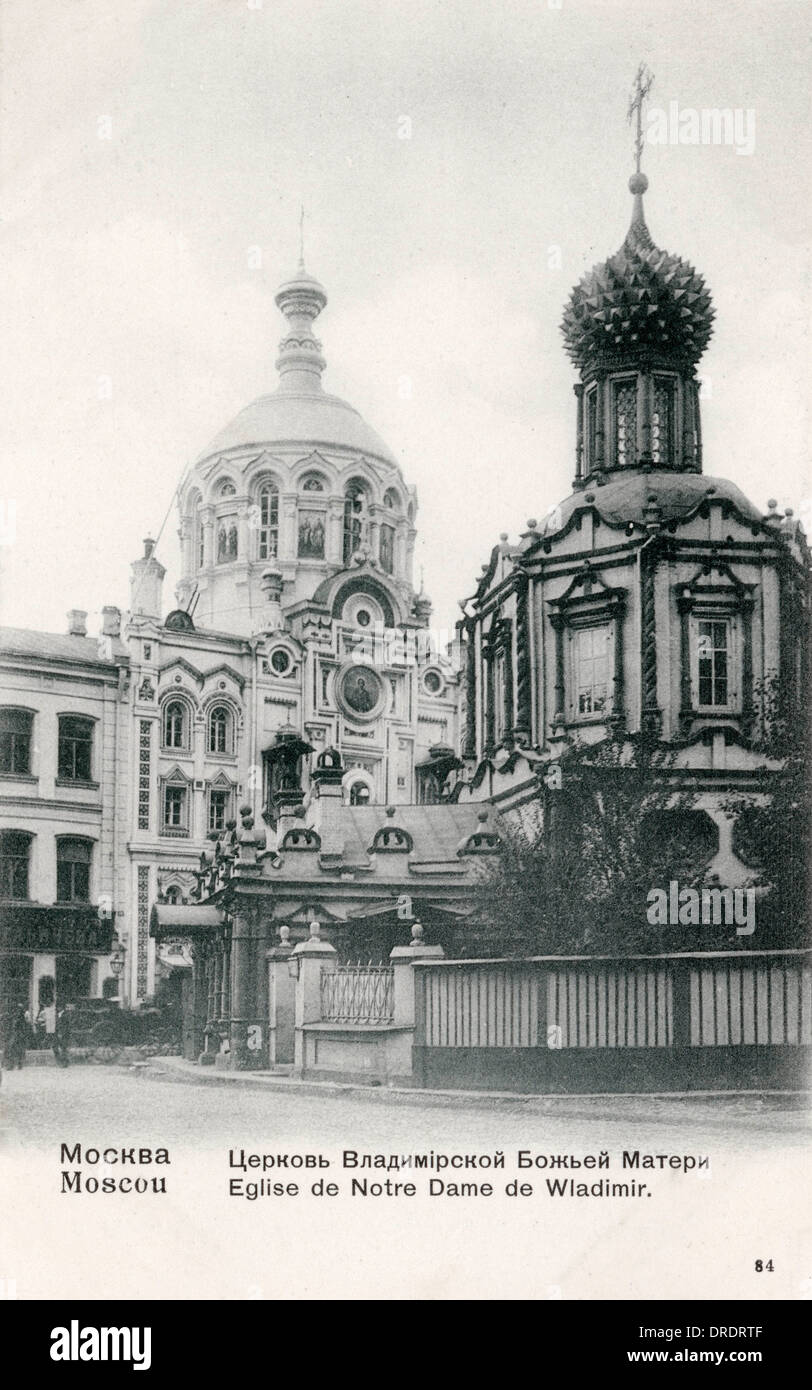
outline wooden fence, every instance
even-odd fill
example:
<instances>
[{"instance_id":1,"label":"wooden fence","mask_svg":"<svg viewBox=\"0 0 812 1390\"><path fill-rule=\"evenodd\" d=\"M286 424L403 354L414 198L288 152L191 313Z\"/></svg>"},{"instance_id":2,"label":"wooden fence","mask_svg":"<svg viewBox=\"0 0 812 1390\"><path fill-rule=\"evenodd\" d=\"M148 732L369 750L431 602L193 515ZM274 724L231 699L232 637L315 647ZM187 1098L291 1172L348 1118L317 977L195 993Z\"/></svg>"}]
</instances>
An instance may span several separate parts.
<instances>
[{"instance_id":1,"label":"wooden fence","mask_svg":"<svg viewBox=\"0 0 812 1390\"><path fill-rule=\"evenodd\" d=\"M540 957L521 960L439 961L416 963L415 1078L420 1085L535 1091L799 1089L805 1085L812 1037L812 966L809 951L746 952L636 957Z\"/></svg>"}]
</instances>

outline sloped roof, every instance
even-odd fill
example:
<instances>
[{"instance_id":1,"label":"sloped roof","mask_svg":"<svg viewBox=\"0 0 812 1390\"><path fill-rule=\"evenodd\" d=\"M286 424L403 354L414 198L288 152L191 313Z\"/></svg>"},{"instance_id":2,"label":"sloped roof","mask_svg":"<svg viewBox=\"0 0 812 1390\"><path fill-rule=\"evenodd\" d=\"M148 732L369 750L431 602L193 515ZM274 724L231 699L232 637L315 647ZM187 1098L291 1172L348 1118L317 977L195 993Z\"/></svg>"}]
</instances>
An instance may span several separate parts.
<instances>
[{"instance_id":1,"label":"sloped roof","mask_svg":"<svg viewBox=\"0 0 812 1390\"><path fill-rule=\"evenodd\" d=\"M442 803L433 805L398 805L394 807L395 815L389 819L383 806L342 806L340 813L340 826L344 836L344 862L360 862L368 860L367 852L377 830L390 825L404 829L411 835L414 847L411 857L412 862L456 861L459 842L477 829L479 814L485 809L481 803ZM489 819L495 820L492 811Z\"/></svg>"},{"instance_id":2,"label":"sloped roof","mask_svg":"<svg viewBox=\"0 0 812 1390\"><path fill-rule=\"evenodd\" d=\"M36 630L10 627L0 627L0 652L31 657L46 660L53 659L71 662L113 666L129 659L126 649L117 638L110 639L115 660L100 656L99 638L41 632Z\"/></svg>"}]
</instances>

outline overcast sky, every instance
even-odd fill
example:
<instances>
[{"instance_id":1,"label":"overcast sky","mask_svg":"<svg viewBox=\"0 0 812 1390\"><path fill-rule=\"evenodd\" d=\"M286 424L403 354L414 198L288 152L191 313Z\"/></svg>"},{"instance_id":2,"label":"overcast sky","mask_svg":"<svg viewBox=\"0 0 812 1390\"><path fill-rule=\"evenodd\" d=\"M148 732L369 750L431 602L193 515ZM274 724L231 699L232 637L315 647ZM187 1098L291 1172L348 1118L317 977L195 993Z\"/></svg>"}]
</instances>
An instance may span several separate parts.
<instances>
[{"instance_id":1,"label":"overcast sky","mask_svg":"<svg viewBox=\"0 0 812 1390\"><path fill-rule=\"evenodd\" d=\"M703 362L705 472L729 476L762 508L771 495L809 516L807 375L809 302L808 2L775 0L417 0L1 0L3 265L11 289L3 328L3 498L17 502L16 536L0 546L3 622L63 631L67 608L98 609L128 603L129 563L165 523L158 551L167 568L166 610L178 575L174 490L185 466L244 404L275 385L274 359L283 324L272 297L297 260L299 204L306 206L306 260L330 296L318 326L328 364L324 386L352 403L387 441L419 495L417 559L439 623L452 623L501 530L513 536L570 492L574 463L573 372L562 348L558 324L568 292L587 267L618 249L630 220L632 153L625 105L639 59L655 72L652 106L752 110L756 144L748 155L726 145L648 145L647 221L656 243L693 261L710 285L717 312L715 336Z\"/></svg>"}]
</instances>

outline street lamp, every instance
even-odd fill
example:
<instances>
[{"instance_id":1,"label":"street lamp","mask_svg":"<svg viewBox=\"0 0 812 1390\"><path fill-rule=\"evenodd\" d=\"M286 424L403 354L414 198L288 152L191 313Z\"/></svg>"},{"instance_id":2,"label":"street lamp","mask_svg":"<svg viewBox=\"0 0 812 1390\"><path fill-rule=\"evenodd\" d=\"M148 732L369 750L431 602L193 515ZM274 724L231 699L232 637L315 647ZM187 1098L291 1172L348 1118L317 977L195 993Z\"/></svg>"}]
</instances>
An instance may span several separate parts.
<instances>
[{"instance_id":1,"label":"street lamp","mask_svg":"<svg viewBox=\"0 0 812 1390\"><path fill-rule=\"evenodd\" d=\"M123 947L119 944L110 959L109 963L110 969L115 977L120 976L123 971L125 962L125 953Z\"/></svg>"}]
</instances>

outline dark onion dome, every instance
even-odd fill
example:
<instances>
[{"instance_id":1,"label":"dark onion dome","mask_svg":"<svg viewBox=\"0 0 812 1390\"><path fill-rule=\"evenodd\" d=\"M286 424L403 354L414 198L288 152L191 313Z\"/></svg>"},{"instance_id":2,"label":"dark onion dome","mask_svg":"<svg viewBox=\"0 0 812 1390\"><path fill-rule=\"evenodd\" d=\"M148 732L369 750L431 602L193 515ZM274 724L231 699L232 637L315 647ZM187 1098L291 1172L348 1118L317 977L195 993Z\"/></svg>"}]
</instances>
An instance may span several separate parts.
<instances>
[{"instance_id":1,"label":"dark onion dome","mask_svg":"<svg viewBox=\"0 0 812 1390\"><path fill-rule=\"evenodd\" d=\"M655 246L645 222L642 197L649 183L642 172L632 176L628 184L634 196L633 218L623 246L612 258L594 267L572 291L561 326L568 354L581 371L600 362L628 361L641 349L693 368L704 352L712 333L713 312L710 295L702 278L689 263Z\"/></svg>"}]
</instances>

